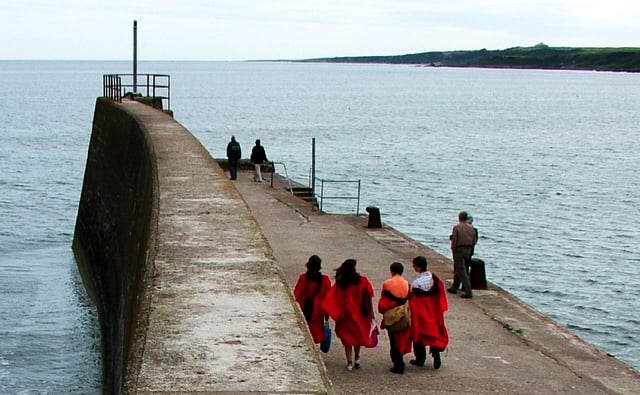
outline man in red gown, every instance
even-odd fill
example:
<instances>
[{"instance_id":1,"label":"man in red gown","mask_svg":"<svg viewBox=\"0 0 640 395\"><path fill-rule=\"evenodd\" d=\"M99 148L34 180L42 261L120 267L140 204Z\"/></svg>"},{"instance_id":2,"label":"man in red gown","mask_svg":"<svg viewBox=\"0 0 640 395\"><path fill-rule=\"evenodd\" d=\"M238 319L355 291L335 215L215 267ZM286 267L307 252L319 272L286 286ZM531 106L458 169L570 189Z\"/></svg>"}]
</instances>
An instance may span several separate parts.
<instances>
[{"instance_id":1,"label":"man in red gown","mask_svg":"<svg viewBox=\"0 0 640 395\"><path fill-rule=\"evenodd\" d=\"M410 300L412 337L415 359L410 361L411 365L424 366L426 359L426 347L430 346L430 352L433 358L433 369L439 369L441 365L440 352L444 351L448 345L449 337L443 314L448 310L448 301L444 282L437 276L427 271L427 261L425 257L419 256L413 259L413 268L418 274L417 278L412 282Z\"/></svg>"},{"instance_id":2,"label":"man in red gown","mask_svg":"<svg viewBox=\"0 0 640 395\"><path fill-rule=\"evenodd\" d=\"M390 271L391 277L383 282L381 296L378 303L378 311L382 314L394 308L402 305L408 303L409 291L410 289L409 284L402 276L404 268L400 262L395 262L390 265ZM389 370L393 373L400 374L404 373L405 365L403 356L411 352L411 327L407 326L406 328L395 331L386 327L390 345L390 355L393 365ZM380 328L384 329L384 319Z\"/></svg>"}]
</instances>

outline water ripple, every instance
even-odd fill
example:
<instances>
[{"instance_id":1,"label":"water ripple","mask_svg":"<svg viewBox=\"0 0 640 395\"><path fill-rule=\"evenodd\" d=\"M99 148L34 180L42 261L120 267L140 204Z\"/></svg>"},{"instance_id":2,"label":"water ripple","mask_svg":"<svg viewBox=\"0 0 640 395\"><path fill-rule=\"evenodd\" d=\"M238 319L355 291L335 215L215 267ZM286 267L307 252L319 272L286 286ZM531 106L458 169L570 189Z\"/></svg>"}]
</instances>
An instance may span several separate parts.
<instances>
[{"instance_id":1,"label":"water ripple","mask_svg":"<svg viewBox=\"0 0 640 395\"><path fill-rule=\"evenodd\" d=\"M481 70L457 70L378 65L293 65L278 63L163 62L149 64L172 75L172 108L178 121L194 133L215 158L225 157L224 149L231 133L247 148L260 136L270 159L284 161L293 180L308 183L311 138L317 138L317 175L325 179L362 179L361 205L378 205L386 223L450 257L448 236L460 209L471 211L481 235L475 254L486 262L489 279L589 342L640 369L640 327L633 313L640 309L633 279L640 277L640 224L628 216L640 209L640 153L637 142L639 74L546 72L527 70ZM105 63L61 63L61 68L72 67L74 73L64 72L36 83L30 92L19 72L3 89L0 104L9 121L1 125L0 196L0 251L2 264L14 253L70 244L81 186L95 98L100 95L100 82ZM47 84L76 87L73 94L47 102L46 111L31 111L45 100L40 93L60 90ZM0 347L0 383L19 381L32 376L17 377L3 368L11 356L1 351L6 343L10 353L18 351L3 339ZM342 212L354 209L345 203L325 208ZM68 265L65 261L50 262L53 266ZM237 78L224 78L231 70ZM21 286L31 286L29 278Z\"/></svg>"}]
</instances>

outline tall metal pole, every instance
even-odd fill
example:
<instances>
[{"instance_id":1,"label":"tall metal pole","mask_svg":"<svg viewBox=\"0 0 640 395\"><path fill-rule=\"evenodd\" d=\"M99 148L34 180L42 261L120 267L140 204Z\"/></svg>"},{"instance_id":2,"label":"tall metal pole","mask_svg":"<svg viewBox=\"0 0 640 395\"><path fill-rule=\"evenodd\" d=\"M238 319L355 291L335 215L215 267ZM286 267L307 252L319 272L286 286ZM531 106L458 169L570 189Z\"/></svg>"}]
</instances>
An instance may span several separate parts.
<instances>
[{"instance_id":1,"label":"tall metal pole","mask_svg":"<svg viewBox=\"0 0 640 395\"><path fill-rule=\"evenodd\" d=\"M315 161L316 157L315 150L315 138L316 137L312 138L312 165L311 169L312 173L311 178L311 187L312 197L315 197L315 178L316 180L315 171Z\"/></svg>"},{"instance_id":2,"label":"tall metal pole","mask_svg":"<svg viewBox=\"0 0 640 395\"><path fill-rule=\"evenodd\" d=\"M133 25L133 92L137 94L137 20L134 20Z\"/></svg>"}]
</instances>

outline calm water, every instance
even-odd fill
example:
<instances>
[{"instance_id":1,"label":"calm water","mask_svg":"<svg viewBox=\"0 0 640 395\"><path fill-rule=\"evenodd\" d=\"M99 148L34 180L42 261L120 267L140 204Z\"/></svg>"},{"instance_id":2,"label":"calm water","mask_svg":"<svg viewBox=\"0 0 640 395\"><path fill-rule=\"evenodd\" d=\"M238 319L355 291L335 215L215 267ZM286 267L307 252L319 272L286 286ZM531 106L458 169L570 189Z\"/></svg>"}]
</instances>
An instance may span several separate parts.
<instances>
[{"instance_id":1,"label":"calm water","mask_svg":"<svg viewBox=\"0 0 640 395\"><path fill-rule=\"evenodd\" d=\"M0 216L2 223L0 230L0 388L1 394L59 394L64 393L91 394L100 393L100 342L96 313L83 287L70 247L81 188L95 100L102 88L94 81L104 66L94 69L90 64L46 62L0 62L0 115Z\"/></svg>"},{"instance_id":2,"label":"calm water","mask_svg":"<svg viewBox=\"0 0 640 395\"><path fill-rule=\"evenodd\" d=\"M448 256L448 236L460 209L471 212L482 237L475 253L487 263L488 278L603 350L640 370L640 321L635 313L640 307L636 292L640 269L640 257L634 247L640 243L640 226L634 217L640 207L638 126L640 122L640 75L585 72L456 69L378 65L194 62L141 62L138 72L171 74L171 104L176 119L197 136L215 157L222 157L230 135L236 135L247 155L255 138L261 138L270 159L285 163L290 177L306 184L310 167L311 139L316 138L318 178L362 181L362 205L380 206L383 221ZM0 126L0 266L0 392L35 393L94 393L99 392L99 342L95 313L85 294L70 249L96 96L101 94L102 73L131 73L128 62L0 62L0 111L5 121ZM356 212L353 201L326 201L325 211Z\"/></svg>"}]
</instances>

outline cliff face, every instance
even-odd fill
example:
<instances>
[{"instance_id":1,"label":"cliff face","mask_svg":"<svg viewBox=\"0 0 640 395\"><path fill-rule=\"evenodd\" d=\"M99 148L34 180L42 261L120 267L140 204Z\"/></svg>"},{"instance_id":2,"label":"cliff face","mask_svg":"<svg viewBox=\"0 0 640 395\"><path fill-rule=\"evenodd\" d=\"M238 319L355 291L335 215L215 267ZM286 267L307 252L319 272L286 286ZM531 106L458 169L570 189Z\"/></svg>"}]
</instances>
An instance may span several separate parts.
<instances>
[{"instance_id":1,"label":"cliff face","mask_svg":"<svg viewBox=\"0 0 640 395\"><path fill-rule=\"evenodd\" d=\"M103 358L103 392L113 394L120 393L125 375L127 357L131 352L139 319L145 319L138 314L144 298L144 278L152 272L158 204L156 191L158 186L155 154L144 126L120 107L106 99L100 97L96 103L92 131L73 241L73 249L85 286L97 307L101 325Z\"/></svg>"}]
</instances>

